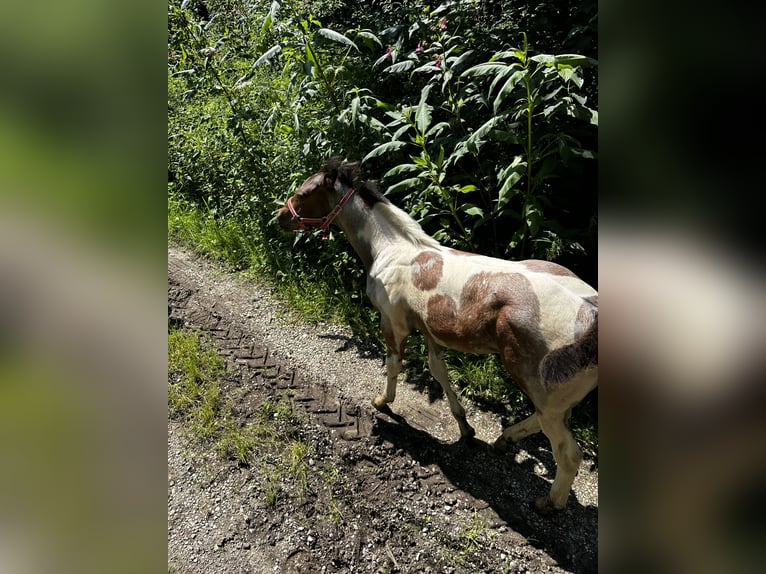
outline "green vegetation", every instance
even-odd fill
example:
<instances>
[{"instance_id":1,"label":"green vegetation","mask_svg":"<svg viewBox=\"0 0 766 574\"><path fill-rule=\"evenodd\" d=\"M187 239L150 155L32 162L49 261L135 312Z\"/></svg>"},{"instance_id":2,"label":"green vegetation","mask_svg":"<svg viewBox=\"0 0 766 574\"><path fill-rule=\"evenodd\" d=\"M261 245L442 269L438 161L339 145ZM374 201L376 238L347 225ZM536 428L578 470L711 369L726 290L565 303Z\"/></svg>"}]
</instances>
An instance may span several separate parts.
<instances>
[{"instance_id":1,"label":"green vegetation","mask_svg":"<svg viewBox=\"0 0 766 574\"><path fill-rule=\"evenodd\" d=\"M563 264L596 286L597 166L597 101L596 2L449 1L433 4L419 0L394 4L388 0L373 4L338 0L244 2L240 0L168 0L168 238L273 283L283 300L308 320L339 321L350 325L357 335L382 349L377 316L365 295L364 269L341 233L324 242L314 235L288 236L281 233L272 218L295 187L332 155L362 161L366 172L431 235L452 247L510 259L537 257ZM465 396L509 406L514 416L529 405L493 358L450 355L448 363ZM596 434L595 399L584 414L574 413L575 430L593 444ZM415 338L408 356L414 373L426 365L424 348ZM246 444L231 448L247 452Z\"/></svg>"},{"instance_id":2,"label":"green vegetation","mask_svg":"<svg viewBox=\"0 0 766 574\"><path fill-rule=\"evenodd\" d=\"M263 491L265 502L272 506L278 503L284 484L289 481L292 495L300 498L310 491L309 460L313 448L300 431L302 420L291 402L283 398L264 402L253 415L244 420L234 415L232 398L227 395L224 384L226 369L225 363L216 353L211 343L200 338L198 333L173 328L168 334L169 370L168 404L171 417L185 421L183 428L191 440L202 441L211 446L214 453L223 458L249 467L257 460L263 463Z\"/></svg>"}]
</instances>

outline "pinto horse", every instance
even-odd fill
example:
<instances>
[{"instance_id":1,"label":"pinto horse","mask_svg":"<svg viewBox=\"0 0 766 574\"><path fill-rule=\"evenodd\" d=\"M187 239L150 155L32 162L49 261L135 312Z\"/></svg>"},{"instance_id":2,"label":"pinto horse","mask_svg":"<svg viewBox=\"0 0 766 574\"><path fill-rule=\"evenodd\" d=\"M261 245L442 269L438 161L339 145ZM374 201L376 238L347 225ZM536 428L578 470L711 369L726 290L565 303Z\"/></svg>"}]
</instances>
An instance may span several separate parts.
<instances>
[{"instance_id":1,"label":"pinto horse","mask_svg":"<svg viewBox=\"0 0 766 574\"><path fill-rule=\"evenodd\" d=\"M385 339L387 380L384 390L372 402L379 411L390 412L388 404L394 401L407 337L415 328L423 334L427 344L429 369L444 390L463 439L475 434L449 381L442 351L447 347L462 352L498 354L509 374L534 404L535 413L503 431L494 444L499 451L533 433L542 431L550 441L557 467L550 493L534 501L538 511L566 508L568 495L583 456L568 427L571 409L597 386L597 340L598 292L563 266L542 260L509 261L472 254L445 247L424 232L410 216L392 204L371 182L359 183L359 163L345 163L334 157L317 173L309 177L279 211L276 219L282 228L291 231L321 229L327 237L331 223L340 226L367 269L367 295L380 314L381 328Z\"/></svg>"}]
</instances>

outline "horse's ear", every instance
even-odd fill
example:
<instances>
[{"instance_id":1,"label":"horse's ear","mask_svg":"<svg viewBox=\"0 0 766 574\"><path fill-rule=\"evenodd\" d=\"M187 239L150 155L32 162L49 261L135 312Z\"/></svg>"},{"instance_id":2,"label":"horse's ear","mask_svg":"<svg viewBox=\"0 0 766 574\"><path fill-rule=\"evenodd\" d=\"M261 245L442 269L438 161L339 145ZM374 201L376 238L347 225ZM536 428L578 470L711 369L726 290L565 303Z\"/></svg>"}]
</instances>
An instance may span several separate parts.
<instances>
[{"instance_id":1,"label":"horse's ear","mask_svg":"<svg viewBox=\"0 0 766 574\"><path fill-rule=\"evenodd\" d=\"M323 169L325 176L324 180L324 184L329 187L333 187L338 176L339 168L341 164L341 159L338 157L331 157L326 163Z\"/></svg>"},{"instance_id":2,"label":"horse's ear","mask_svg":"<svg viewBox=\"0 0 766 574\"><path fill-rule=\"evenodd\" d=\"M349 186L353 186L360 176L361 173L360 164L357 160L357 162L343 162L338 170L338 176L342 182Z\"/></svg>"}]
</instances>

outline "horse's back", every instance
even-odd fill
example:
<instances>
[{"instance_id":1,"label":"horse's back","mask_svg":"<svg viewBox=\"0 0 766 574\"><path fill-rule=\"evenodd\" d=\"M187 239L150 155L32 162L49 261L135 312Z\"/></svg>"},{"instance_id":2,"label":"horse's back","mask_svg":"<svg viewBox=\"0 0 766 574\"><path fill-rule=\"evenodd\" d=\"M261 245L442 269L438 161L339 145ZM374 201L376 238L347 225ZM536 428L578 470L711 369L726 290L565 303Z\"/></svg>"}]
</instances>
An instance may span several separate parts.
<instances>
[{"instance_id":1,"label":"horse's back","mask_svg":"<svg viewBox=\"0 0 766 574\"><path fill-rule=\"evenodd\" d=\"M417 326L442 345L465 352L500 353L509 345L514 346L515 355L529 357L528 361L540 361L549 352L572 342L588 325L590 304L585 299L597 297L597 292L564 267L544 261L508 261L444 248L440 249L425 249L407 254L398 269L407 269L406 273L388 271L390 277L397 277L396 285L390 284L387 289L392 292L405 293L408 305L416 317Z\"/></svg>"}]
</instances>

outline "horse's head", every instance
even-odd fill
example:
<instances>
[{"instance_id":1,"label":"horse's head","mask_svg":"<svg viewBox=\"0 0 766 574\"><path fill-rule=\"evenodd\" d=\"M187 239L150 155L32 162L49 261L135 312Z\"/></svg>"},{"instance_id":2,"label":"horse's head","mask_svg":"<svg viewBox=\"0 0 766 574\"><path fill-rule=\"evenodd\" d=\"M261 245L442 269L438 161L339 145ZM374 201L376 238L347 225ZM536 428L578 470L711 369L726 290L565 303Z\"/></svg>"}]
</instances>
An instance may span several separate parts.
<instances>
[{"instance_id":1,"label":"horse's head","mask_svg":"<svg viewBox=\"0 0 766 574\"><path fill-rule=\"evenodd\" d=\"M324 231L326 239L329 232L329 226L345 204L354 192L352 174L357 164L340 164L339 160L332 159L321 171L311 175L287 201L277 214L277 222L284 229L290 231L320 229Z\"/></svg>"}]
</instances>

